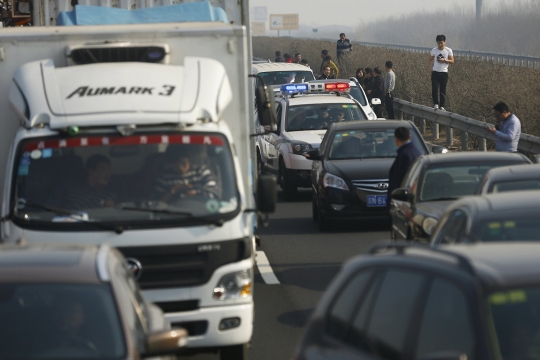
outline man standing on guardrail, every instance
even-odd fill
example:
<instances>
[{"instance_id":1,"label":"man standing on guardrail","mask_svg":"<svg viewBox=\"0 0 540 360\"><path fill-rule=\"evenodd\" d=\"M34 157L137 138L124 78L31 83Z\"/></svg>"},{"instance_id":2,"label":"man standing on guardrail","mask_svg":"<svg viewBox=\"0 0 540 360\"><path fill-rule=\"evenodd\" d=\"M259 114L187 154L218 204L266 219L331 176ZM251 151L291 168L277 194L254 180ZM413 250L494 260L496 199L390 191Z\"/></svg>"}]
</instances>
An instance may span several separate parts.
<instances>
[{"instance_id":1,"label":"man standing on guardrail","mask_svg":"<svg viewBox=\"0 0 540 360\"><path fill-rule=\"evenodd\" d=\"M520 120L513 114L509 110L508 105L501 101L496 104L493 108L493 112L497 122L495 127L489 129L489 131L497 136L495 150L503 152L517 152L519 139L521 132L521 127Z\"/></svg>"},{"instance_id":2,"label":"man standing on guardrail","mask_svg":"<svg viewBox=\"0 0 540 360\"><path fill-rule=\"evenodd\" d=\"M384 84L385 99L385 105L388 119L395 119L393 104L393 91L395 87L395 74L392 69L393 65L392 61L386 61L385 66L386 76Z\"/></svg>"},{"instance_id":3,"label":"man standing on guardrail","mask_svg":"<svg viewBox=\"0 0 540 360\"><path fill-rule=\"evenodd\" d=\"M432 96L434 109L439 109L445 111L444 105L445 105L447 82L448 84L448 70L449 64L454 64L454 59L452 50L445 46L446 39L445 35L436 35L436 41L438 46L432 49L430 56L430 62L429 60L432 86ZM440 102L439 99L439 88L440 90Z\"/></svg>"}]
</instances>

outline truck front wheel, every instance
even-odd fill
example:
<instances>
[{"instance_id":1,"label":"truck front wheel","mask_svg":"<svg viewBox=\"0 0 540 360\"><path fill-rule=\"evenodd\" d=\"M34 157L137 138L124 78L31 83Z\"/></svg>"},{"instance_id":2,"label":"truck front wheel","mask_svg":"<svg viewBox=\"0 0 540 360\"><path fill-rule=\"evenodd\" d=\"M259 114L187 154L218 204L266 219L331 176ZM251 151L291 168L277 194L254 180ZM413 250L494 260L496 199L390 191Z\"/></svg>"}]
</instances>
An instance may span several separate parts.
<instances>
[{"instance_id":1,"label":"truck front wheel","mask_svg":"<svg viewBox=\"0 0 540 360\"><path fill-rule=\"evenodd\" d=\"M220 360L247 360L248 358L248 344L242 344L238 345L223 347L220 350Z\"/></svg>"}]
</instances>

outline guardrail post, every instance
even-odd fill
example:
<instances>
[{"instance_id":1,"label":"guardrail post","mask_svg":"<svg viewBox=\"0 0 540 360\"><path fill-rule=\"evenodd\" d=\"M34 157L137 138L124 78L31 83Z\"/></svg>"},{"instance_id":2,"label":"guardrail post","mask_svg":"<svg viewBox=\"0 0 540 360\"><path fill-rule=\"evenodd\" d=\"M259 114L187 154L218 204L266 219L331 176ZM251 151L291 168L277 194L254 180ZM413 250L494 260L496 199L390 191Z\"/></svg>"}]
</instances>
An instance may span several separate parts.
<instances>
[{"instance_id":1,"label":"guardrail post","mask_svg":"<svg viewBox=\"0 0 540 360\"><path fill-rule=\"evenodd\" d=\"M446 147L449 147L453 145L453 130L450 126L446 126Z\"/></svg>"},{"instance_id":2,"label":"guardrail post","mask_svg":"<svg viewBox=\"0 0 540 360\"><path fill-rule=\"evenodd\" d=\"M484 138L479 138L479 151L486 151L487 149L486 143L486 139Z\"/></svg>"},{"instance_id":3,"label":"guardrail post","mask_svg":"<svg viewBox=\"0 0 540 360\"><path fill-rule=\"evenodd\" d=\"M437 140L438 138L439 140L439 124L437 122L433 121L432 122L432 129L433 139Z\"/></svg>"},{"instance_id":4,"label":"guardrail post","mask_svg":"<svg viewBox=\"0 0 540 360\"><path fill-rule=\"evenodd\" d=\"M419 129L422 135L426 134L425 133L425 119L421 118L420 117L419 124Z\"/></svg>"},{"instance_id":5,"label":"guardrail post","mask_svg":"<svg viewBox=\"0 0 540 360\"><path fill-rule=\"evenodd\" d=\"M468 133L464 131L462 131L461 134L461 146L463 151L467 151L468 149Z\"/></svg>"}]
</instances>

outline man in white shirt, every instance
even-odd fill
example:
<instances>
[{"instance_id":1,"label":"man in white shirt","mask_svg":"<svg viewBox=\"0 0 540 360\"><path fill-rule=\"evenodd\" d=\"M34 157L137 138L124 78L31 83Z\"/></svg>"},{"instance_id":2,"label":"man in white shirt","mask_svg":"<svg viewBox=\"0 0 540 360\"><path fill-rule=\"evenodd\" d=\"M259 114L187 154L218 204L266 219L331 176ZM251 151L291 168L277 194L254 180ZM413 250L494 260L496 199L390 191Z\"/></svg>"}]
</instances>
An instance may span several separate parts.
<instances>
[{"instance_id":1,"label":"man in white shirt","mask_svg":"<svg viewBox=\"0 0 540 360\"><path fill-rule=\"evenodd\" d=\"M446 39L445 35L437 35L436 40L438 46L432 49L429 62L432 86L432 96L434 107L434 109L439 109L445 111L444 107L446 96L446 90L448 79L448 70L449 64L454 64L454 59L452 50L445 46ZM439 99L439 89L440 91L440 102Z\"/></svg>"}]
</instances>

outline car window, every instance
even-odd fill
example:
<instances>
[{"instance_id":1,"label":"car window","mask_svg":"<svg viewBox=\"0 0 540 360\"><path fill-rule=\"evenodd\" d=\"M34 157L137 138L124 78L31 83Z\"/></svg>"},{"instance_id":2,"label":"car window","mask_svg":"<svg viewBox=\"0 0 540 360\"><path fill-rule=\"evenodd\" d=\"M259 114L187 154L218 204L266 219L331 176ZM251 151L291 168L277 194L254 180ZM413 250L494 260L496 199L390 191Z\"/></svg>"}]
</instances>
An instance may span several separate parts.
<instances>
[{"instance_id":1,"label":"car window","mask_svg":"<svg viewBox=\"0 0 540 360\"><path fill-rule=\"evenodd\" d=\"M511 163L507 161L506 162L476 163L470 163L464 162L460 164L434 164L425 171L420 180L420 192L419 201L452 200L464 196L472 195L476 194L479 184L486 172L492 168L514 164L515 162Z\"/></svg>"},{"instance_id":2,"label":"car window","mask_svg":"<svg viewBox=\"0 0 540 360\"><path fill-rule=\"evenodd\" d=\"M356 100L363 106L367 106L368 105L367 100L362 91L358 86L354 85L355 86L351 86L350 91L350 95Z\"/></svg>"},{"instance_id":3,"label":"car window","mask_svg":"<svg viewBox=\"0 0 540 360\"><path fill-rule=\"evenodd\" d=\"M450 244L455 243L461 241L464 234L467 220L467 214L463 210L457 209L452 212L449 217L447 223L445 227L441 232L440 237L440 242L443 244Z\"/></svg>"},{"instance_id":4,"label":"car window","mask_svg":"<svg viewBox=\"0 0 540 360\"><path fill-rule=\"evenodd\" d=\"M259 72L258 75L264 79L267 85L279 85L291 83L303 83L308 81L315 80L311 71L296 71L283 71L263 72Z\"/></svg>"},{"instance_id":5,"label":"car window","mask_svg":"<svg viewBox=\"0 0 540 360\"><path fill-rule=\"evenodd\" d=\"M540 180L528 180L514 181L500 182L493 185L490 192L495 193L508 192L512 191L535 190L540 190Z\"/></svg>"},{"instance_id":6,"label":"car window","mask_svg":"<svg viewBox=\"0 0 540 360\"><path fill-rule=\"evenodd\" d=\"M390 270L380 279L381 283L375 283L371 288L354 319L346 341L352 345L358 347L362 350L384 359L392 360L397 359L402 359L405 343L415 306L419 298L425 276L417 272L402 270Z\"/></svg>"},{"instance_id":7,"label":"car window","mask_svg":"<svg viewBox=\"0 0 540 360\"><path fill-rule=\"evenodd\" d=\"M374 271L363 271L356 274L350 279L337 296L329 312L327 322L327 329L328 333L338 338L342 338L345 335L353 313Z\"/></svg>"},{"instance_id":8,"label":"car window","mask_svg":"<svg viewBox=\"0 0 540 360\"><path fill-rule=\"evenodd\" d=\"M476 223L471 230L470 233L476 240L489 242L502 241L540 241L540 224L537 212L534 212L529 215L519 217L508 215L503 217L499 216L497 218L485 219Z\"/></svg>"},{"instance_id":9,"label":"car window","mask_svg":"<svg viewBox=\"0 0 540 360\"><path fill-rule=\"evenodd\" d=\"M466 360L474 360L474 331L470 315L470 310L463 292L456 285L444 280L436 279L433 283L428 296L426 306L423 313L418 340L416 355L417 358L447 351L456 351L467 355Z\"/></svg>"},{"instance_id":10,"label":"car window","mask_svg":"<svg viewBox=\"0 0 540 360\"><path fill-rule=\"evenodd\" d=\"M334 123L358 120L366 120L364 113L356 103L337 104L334 103L330 104L314 104L289 106L287 113L287 131L298 131L314 129L326 129Z\"/></svg>"}]
</instances>

